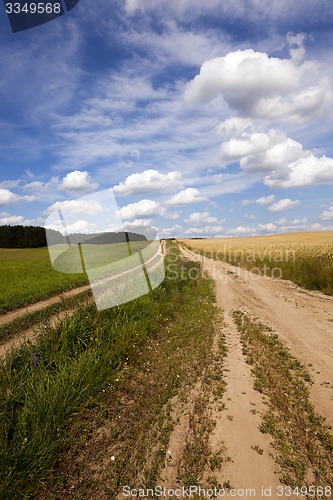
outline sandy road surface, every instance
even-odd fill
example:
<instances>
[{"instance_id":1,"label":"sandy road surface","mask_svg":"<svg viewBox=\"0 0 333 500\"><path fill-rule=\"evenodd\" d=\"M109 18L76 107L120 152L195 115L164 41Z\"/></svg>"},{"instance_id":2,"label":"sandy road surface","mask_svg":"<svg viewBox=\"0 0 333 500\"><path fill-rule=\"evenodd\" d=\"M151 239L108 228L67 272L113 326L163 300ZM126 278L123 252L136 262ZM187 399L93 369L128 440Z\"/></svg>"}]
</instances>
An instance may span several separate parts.
<instances>
[{"instance_id":1,"label":"sandy road surface","mask_svg":"<svg viewBox=\"0 0 333 500\"><path fill-rule=\"evenodd\" d=\"M226 263L202 257L186 249L182 249L183 254L192 260L200 260L208 274L214 278L216 283L217 305L223 309L225 318L229 353L228 352L226 377L227 387L226 399L228 408L227 415L217 419L216 435L224 440L229 454L233 461L227 470L232 483L238 487L247 487L260 488L260 485L279 485L278 479L274 472L273 452L264 436L259 432L258 426L265 403L265 399L253 389L253 379L249 367L245 362L241 347L239 335L233 321L231 314L234 309L241 309L274 329L281 339L291 350L294 356L307 365L314 381L311 392L311 399L318 413L326 417L329 424L333 426L333 298L319 293L304 290L290 282L256 275ZM253 446L257 445L265 451L261 456L255 453ZM255 415L251 412L251 408L256 410Z\"/></svg>"}]
</instances>

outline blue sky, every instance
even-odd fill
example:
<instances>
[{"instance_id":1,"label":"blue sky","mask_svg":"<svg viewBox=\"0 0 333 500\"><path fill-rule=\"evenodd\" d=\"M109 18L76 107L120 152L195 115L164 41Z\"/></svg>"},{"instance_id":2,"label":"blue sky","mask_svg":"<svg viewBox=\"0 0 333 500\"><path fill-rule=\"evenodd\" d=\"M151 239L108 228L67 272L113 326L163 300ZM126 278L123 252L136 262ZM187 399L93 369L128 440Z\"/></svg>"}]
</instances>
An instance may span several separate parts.
<instances>
[{"instance_id":1,"label":"blue sky","mask_svg":"<svg viewBox=\"0 0 333 500\"><path fill-rule=\"evenodd\" d=\"M43 225L52 210L60 208L71 217L71 230L84 232L112 229L94 206L96 217L92 223L90 201L93 195L110 188L110 199L115 197L123 227L131 229L142 226L157 227L161 236L212 237L258 235L294 231L333 230L333 131L332 114L333 92L333 3L329 0L269 0L191 0L93 0L82 0L69 14L36 28L13 34L3 9L0 13L0 165L0 224L24 224ZM86 204L79 200L87 195Z\"/></svg>"}]
</instances>

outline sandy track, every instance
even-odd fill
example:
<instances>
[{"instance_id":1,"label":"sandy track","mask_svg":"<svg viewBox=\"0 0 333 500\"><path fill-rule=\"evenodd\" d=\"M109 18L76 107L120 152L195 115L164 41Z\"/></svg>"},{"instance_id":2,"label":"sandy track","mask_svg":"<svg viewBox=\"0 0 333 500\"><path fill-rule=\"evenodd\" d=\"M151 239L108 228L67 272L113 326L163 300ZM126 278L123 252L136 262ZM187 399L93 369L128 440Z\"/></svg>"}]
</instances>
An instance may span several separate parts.
<instances>
[{"instance_id":1,"label":"sandy track","mask_svg":"<svg viewBox=\"0 0 333 500\"><path fill-rule=\"evenodd\" d=\"M12 337L8 340L0 344L0 358L5 356L10 351L19 347L26 342L29 341L33 343L36 341L41 331L41 325L35 325L27 329ZM61 321L66 317L71 316L74 310L69 310L61 311L51 316L48 320L48 324L51 326L56 326L57 322Z\"/></svg>"},{"instance_id":2,"label":"sandy track","mask_svg":"<svg viewBox=\"0 0 333 500\"><path fill-rule=\"evenodd\" d=\"M311 399L319 413L326 417L329 424L333 426L333 297L327 296L317 292L307 291L288 281L255 275L243 269L222 262L200 257L194 253L184 250L188 257L202 261L205 269L213 276L217 284L217 299L221 307L226 311L241 309L257 317L261 321L274 329L281 339L291 350L294 356L307 365L314 381L311 392Z\"/></svg>"},{"instance_id":3,"label":"sandy track","mask_svg":"<svg viewBox=\"0 0 333 500\"><path fill-rule=\"evenodd\" d=\"M35 312L44 309L50 305L56 304L65 298L69 298L79 294L89 289L90 289L90 285L85 285L80 287L72 289L68 291L63 292L57 295L41 301L34 303L4 314L0 316L0 326L8 323L29 313Z\"/></svg>"},{"instance_id":4,"label":"sandy track","mask_svg":"<svg viewBox=\"0 0 333 500\"><path fill-rule=\"evenodd\" d=\"M200 260L208 274L213 277L216 283L217 305L223 309L226 325L226 336L229 350L225 375L227 389L224 400L229 410L218 418L215 433L216 439L223 439L229 455L233 461L224 469L222 479L228 474L234 487L255 488L259 491L260 485L276 487L279 483L275 470L273 457L274 453L269 444L269 436L260 434L259 427L262 415L265 410L265 399L253 389L253 377L242 353L239 335L232 318L232 311L238 309L243 310L274 329L284 344L290 348L293 355L307 366L313 378L313 384L310 397L318 413L326 417L328 424L333 425L333 297L302 289L291 282L255 275L247 271L220 261L204 258L186 249L181 252L191 260ZM262 455L257 454L252 448L257 445L264 451Z\"/></svg>"},{"instance_id":5,"label":"sandy track","mask_svg":"<svg viewBox=\"0 0 333 500\"><path fill-rule=\"evenodd\" d=\"M242 350L240 335L232 318L232 312L236 307L234 294L229 292L224 283L224 273L220 275L215 272L215 261L206 258L203 263L204 270L216 280L216 298L217 304L224 312L224 329L228 351L224 372L224 379L227 384L223 400L226 407L224 412L215 412L213 417L216 422L216 426L212 436L212 445L214 449L219 442L223 442L226 448L226 454L231 460L223 466L221 472L217 474L217 479L221 485L227 482L235 489L255 489L257 498L261 496L261 489L271 487L275 490L281 484L278 477L274 458L274 451L271 445L271 437L260 432L259 428L265 408L266 401L264 397L253 388L253 378L250 366L246 363ZM203 260L193 253L183 249L183 254L192 260ZM260 454L255 449L261 449Z\"/></svg>"},{"instance_id":6,"label":"sandy track","mask_svg":"<svg viewBox=\"0 0 333 500\"><path fill-rule=\"evenodd\" d=\"M255 489L259 498L262 487L271 487L275 489L281 484L275 470L274 451L271 445L271 437L260 432L259 427L262 421L261 416L265 411L265 398L253 388L253 379L250 366L246 362L242 352L242 348L239 334L229 312L225 311L225 331L228 353L224 370L224 379L227 384L223 400L226 406L224 412L215 412L213 417L217 424L212 436L212 444L222 441L226 448L226 454L231 460L223 466L222 471L216 475L218 480L222 485L227 480L233 488L250 488ZM255 449L261 449L260 454ZM221 306L219 299L216 303Z\"/></svg>"}]
</instances>

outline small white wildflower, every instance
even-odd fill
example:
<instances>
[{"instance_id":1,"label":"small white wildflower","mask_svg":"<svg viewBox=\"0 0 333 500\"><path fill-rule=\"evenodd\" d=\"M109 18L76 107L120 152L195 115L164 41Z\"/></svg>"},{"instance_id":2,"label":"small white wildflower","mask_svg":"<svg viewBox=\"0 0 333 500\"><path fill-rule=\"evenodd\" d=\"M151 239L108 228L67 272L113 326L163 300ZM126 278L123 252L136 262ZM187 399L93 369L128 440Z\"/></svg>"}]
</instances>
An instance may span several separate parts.
<instances>
[{"instance_id":1,"label":"small white wildflower","mask_svg":"<svg viewBox=\"0 0 333 500\"><path fill-rule=\"evenodd\" d=\"M111 456L111 461L115 461L115 456Z\"/></svg>"}]
</instances>

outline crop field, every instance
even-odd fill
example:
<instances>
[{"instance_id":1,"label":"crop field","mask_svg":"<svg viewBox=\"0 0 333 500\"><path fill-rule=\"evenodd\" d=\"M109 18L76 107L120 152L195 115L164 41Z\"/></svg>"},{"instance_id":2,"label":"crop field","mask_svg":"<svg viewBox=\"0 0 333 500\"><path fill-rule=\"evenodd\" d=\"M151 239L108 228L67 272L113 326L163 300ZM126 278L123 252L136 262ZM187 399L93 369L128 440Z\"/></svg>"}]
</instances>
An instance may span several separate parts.
<instances>
[{"instance_id":1,"label":"crop field","mask_svg":"<svg viewBox=\"0 0 333 500\"><path fill-rule=\"evenodd\" d=\"M292 233L280 235L238 238L210 239L196 240L180 239L179 241L191 249L205 256L224 261L237 266L248 269L263 275L290 280L305 288L321 291L329 295L333 295L333 232L316 232L312 233Z\"/></svg>"},{"instance_id":2,"label":"crop field","mask_svg":"<svg viewBox=\"0 0 333 500\"><path fill-rule=\"evenodd\" d=\"M1 290L0 301L0 314L43 299L71 288L77 287L88 282L86 274L67 274L58 272L54 270L51 264L47 248L25 249L6 249L0 248L0 255Z\"/></svg>"}]
</instances>

